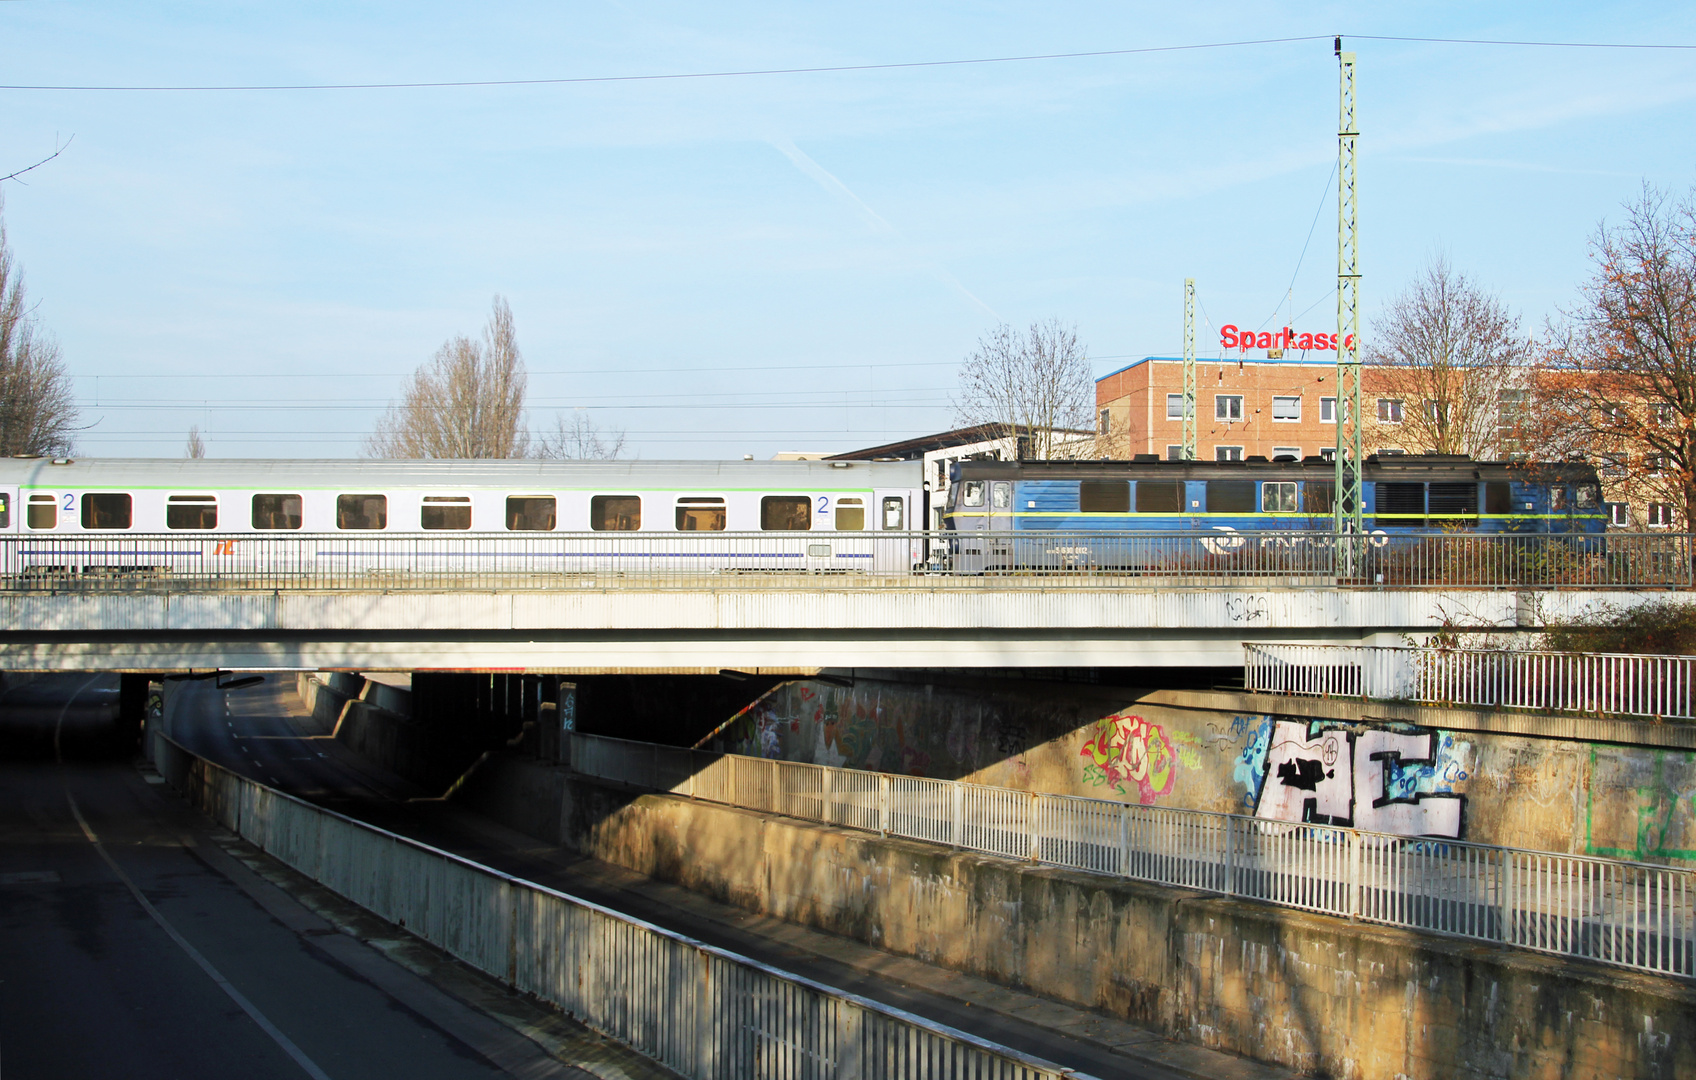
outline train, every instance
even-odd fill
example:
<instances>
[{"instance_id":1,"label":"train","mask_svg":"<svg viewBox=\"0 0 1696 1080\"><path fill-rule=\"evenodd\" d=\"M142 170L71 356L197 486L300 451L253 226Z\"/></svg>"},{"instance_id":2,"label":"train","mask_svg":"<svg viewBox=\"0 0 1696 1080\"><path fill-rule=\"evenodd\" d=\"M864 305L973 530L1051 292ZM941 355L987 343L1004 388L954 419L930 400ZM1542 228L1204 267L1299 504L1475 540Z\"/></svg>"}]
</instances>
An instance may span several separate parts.
<instances>
[{"instance_id":1,"label":"train","mask_svg":"<svg viewBox=\"0 0 1696 1080\"><path fill-rule=\"evenodd\" d=\"M0 459L0 535L21 538L5 547L8 573L197 569L263 570L267 560L334 559L346 567L415 565L446 566L574 570L784 570L971 575L1026 570L1148 570L1165 560L1241 554L1247 544L1310 542L1333 530L1334 466L1317 456L1298 461L1178 462L1141 457L1126 461L960 461L952 464L942 533L924 533L931 495L919 461L477 461ZM1444 455L1371 456L1361 466L1365 514L1375 545L1452 532L1586 536L1608 525L1595 469L1581 462L1528 466ZM289 550L287 538L320 539Z\"/></svg>"}]
</instances>

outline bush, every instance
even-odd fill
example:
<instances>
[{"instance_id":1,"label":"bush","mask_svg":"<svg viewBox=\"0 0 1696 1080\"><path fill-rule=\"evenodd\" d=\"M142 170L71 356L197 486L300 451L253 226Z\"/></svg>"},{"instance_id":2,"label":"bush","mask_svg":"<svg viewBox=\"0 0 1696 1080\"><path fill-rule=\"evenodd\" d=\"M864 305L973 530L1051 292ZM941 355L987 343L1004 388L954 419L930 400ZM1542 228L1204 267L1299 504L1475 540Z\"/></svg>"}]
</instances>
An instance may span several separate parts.
<instances>
[{"instance_id":1,"label":"bush","mask_svg":"<svg viewBox=\"0 0 1696 1080\"><path fill-rule=\"evenodd\" d=\"M1696 604L1664 601L1630 608L1607 606L1569 621L1550 623L1543 636L1542 648L1564 652L1596 652L1665 655L1696 655Z\"/></svg>"}]
</instances>

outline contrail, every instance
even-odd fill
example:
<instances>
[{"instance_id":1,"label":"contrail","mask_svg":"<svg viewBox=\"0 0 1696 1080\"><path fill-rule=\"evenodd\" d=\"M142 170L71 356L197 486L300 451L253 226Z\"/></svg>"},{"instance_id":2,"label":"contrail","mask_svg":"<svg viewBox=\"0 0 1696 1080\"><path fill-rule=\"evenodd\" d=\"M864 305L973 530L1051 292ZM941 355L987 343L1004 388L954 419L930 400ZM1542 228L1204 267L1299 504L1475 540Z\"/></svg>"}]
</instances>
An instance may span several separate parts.
<instances>
[{"instance_id":1,"label":"contrail","mask_svg":"<svg viewBox=\"0 0 1696 1080\"><path fill-rule=\"evenodd\" d=\"M962 282L944 267L916 252L913 245L892 225L861 199L835 176L786 138L772 139L771 144L802 172L828 192L845 200L855 207L873 232L891 237L917 257L919 262L942 282L999 323L1003 321L997 312L966 288Z\"/></svg>"}]
</instances>

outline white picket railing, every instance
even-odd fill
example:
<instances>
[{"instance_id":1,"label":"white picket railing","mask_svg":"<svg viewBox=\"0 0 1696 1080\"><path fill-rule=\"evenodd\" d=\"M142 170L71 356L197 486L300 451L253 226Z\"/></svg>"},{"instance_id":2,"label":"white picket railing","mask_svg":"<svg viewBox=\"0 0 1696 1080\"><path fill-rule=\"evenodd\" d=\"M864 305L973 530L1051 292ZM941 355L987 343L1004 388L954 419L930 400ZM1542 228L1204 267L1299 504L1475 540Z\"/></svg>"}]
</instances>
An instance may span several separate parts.
<instances>
[{"instance_id":1,"label":"white picket railing","mask_svg":"<svg viewBox=\"0 0 1696 1080\"><path fill-rule=\"evenodd\" d=\"M155 732L151 744L160 775L209 816L286 864L480 970L562 1009L566 1014L684 1075L702 1080L1050 1080L1088 1077L922 1018L776 969L301 801L210 763Z\"/></svg>"},{"instance_id":2,"label":"white picket railing","mask_svg":"<svg viewBox=\"0 0 1696 1080\"><path fill-rule=\"evenodd\" d=\"M1671 719L1696 719L1696 657L1427 647L1263 644L1244 643L1244 682L1246 691L1399 700L1422 704L1512 708Z\"/></svg>"},{"instance_id":3,"label":"white picket railing","mask_svg":"<svg viewBox=\"0 0 1696 1080\"><path fill-rule=\"evenodd\" d=\"M571 733L570 765L583 775L764 812L989 853L1586 959L1688 978L1696 977L1696 872L1670 867L1208 812L1122 803L719 753Z\"/></svg>"}]
</instances>

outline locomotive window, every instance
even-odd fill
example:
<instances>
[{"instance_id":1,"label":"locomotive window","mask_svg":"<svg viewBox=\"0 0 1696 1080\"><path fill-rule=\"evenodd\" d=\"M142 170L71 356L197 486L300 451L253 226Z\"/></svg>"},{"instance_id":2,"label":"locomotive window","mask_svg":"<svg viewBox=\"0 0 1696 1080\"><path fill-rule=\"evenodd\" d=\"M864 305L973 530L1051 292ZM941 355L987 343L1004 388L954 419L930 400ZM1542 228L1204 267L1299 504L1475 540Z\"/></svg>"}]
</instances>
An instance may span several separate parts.
<instances>
[{"instance_id":1,"label":"locomotive window","mask_svg":"<svg viewBox=\"0 0 1696 1080\"><path fill-rule=\"evenodd\" d=\"M1135 507L1137 513L1153 513L1176 514L1183 512L1184 486L1182 481L1145 481L1136 482Z\"/></svg>"},{"instance_id":2,"label":"locomotive window","mask_svg":"<svg viewBox=\"0 0 1696 1080\"><path fill-rule=\"evenodd\" d=\"M1311 515L1328 515L1334 513L1335 495L1335 482L1309 481L1303 485L1302 500L1302 512Z\"/></svg>"},{"instance_id":3,"label":"locomotive window","mask_svg":"<svg viewBox=\"0 0 1696 1080\"><path fill-rule=\"evenodd\" d=\"M1129 484L1125 481L1081 481L1079 489L1079 509L1085 513L1127 513L1130 508Z\"/></svg>"},{"instance_id":4,"label":"locomotive window","mask_svg":"<svg viewBox=\"0 0 1696 1080\"><path fill-rule=\"evenodd\" d=\"M420 527L425 530L469 530L472 522L471 498L463 496L424 496L420 510Z\"/></svg>"},{"instance_id":5,"label":"locomotive window","mask_svg":"<svg viewBox=\"0 0 1696 1080\"><path fill-rule=\"evenodd\" d=\"M0 492L0 528L8 528L10 524L10 505L9 494L4 492Z\"/></svg>"},{"instance_id":6,"label":"locomotive window","mask_svg":"<svg viewBox=\"0 0 1696 1080\"><path fill-rule=\"evenodd\" d=\"M723 531L726 527L726 506L723 497L686 497L677 499L676 514L676 528L680 531Z\"/></svg>"},{"instance_id":7,"label":"locomotive window","mask_svg":"<svg viewBox=\"0 0 1696 1080\"><path fill-rule=\"evenodd\" d=\"M252 527L257 530L298 530L303 526L302 497L297 494L257 494L252 497Z\"/></svg>"},{"instance_id":8,"label":"locomotive window","mask_svg":"<svg viewBox=\"0 0 1696 1080\"><path fill-rule=\"evenodd\" d=\"M1253 513L1255 509L1254 504L1254 481L1207 481L1206 486L1206 508L1208 513Z\"/></svg>"},{"instance_id":9,"label":"locomotive window","mask_svg":"<svg viewBox=\"0 0 1696 1080\"><path fill-rule=\"evenodd\" d=\"M839 531L863 530L865 526L865 508L862 498L839 498L837 502L835 513L835 528Z\"/></svg>"},{"instance_id":10,"label":"locomotive window","mask_svg":"<svg viewBox=\"0 0 1696 1080\"><path fill-rule=\"evenodd\" d=\"M337 496L337 528L347 530L380 530L386 528L386 496L379 494L343 494Z\"/></svg>"},{"instance_id":11,"label":"locomotive window","mask_svg":"<svg viewBox=\"0 0 1696 1080\"><path fill-rule=\"evenodd\" d=\"M1437 526L1450 525L1475 524L1479 509L1479 495L1477 482L1434 482L1430 484L1429 501L1430 523Z\"/></svg>"},{"instance_id":12,"label":"locomotive window","mask_svg":"<svg viewBox=\"0 0 1696 1080\"><path fill-rule=\"evenodd\" d=\"M1271 513L1294 513L1297 509L1297 485L1293 482L1264 482L1262 486L1262 512Z\"/></svg>"},{"instance_id":13,"label":"locomotive window","mask_svg":"<svg viewBox=\"0 0 1696 1080\"><path fill-rule=\"evenodd\" d=\"M641 498L636 496L616 496L600 495L591 497L590 514L590 528L595 531L638 531L641 526Z\"/></svg>"},{"instance_id":14,"label":"locomotive window","mask_svg":"<svg viewBox=\"0 0 1696 1080\"><path fill-rule=\"evenodd\" d=\"M29 498L27 508L27 525L33 529L51 529L56 527L57 513L57 498L50 494L32 494Z\"/></svg>"},{"instance_id":15,"label":"locomotive window","mask_svg":"<svg viewBox=\"0 0 1696 1080\"><path fill-rule=\"evenodd\" d=\"M1549 488L1549 509L1551 513L1558 513L1565 512L1568 506L1567 489L1560 485L1554 485Z\"/></svg>"},{"instance_id":16,"label":"locomotive window","mask_svg":"<svg viewBox=\"0 0 1696 1080\"><path fill-rule=\"evenodd\" d=\"M761 498L761 529L769 531L805 531L810 528L812 500L807 496L766 496Z\"/></svg>"},{"instance_id":17,"label":"locomotive window","mask_svg":"<svg viewBox=\"0 0 1696 1080\"><path fill-rule=\"evenodd\" d=\"M1425 497L1424 484L1415 482L1380 482L1376 486L1375 528L1422 526L1425 510Z\"/></svg>"},{"instance_id":18,"label":"locomotive window","mask_svg":"<svg viewBox=\"0 0 1696 1080\"><path fill-rule=\"evenodd\" d=\"M84 529L127 529L131 527L132 511L132 497L127 493L85 493L82 497L81 522Z\"/></svg>"},{"instance_id":19,"label":"locomotive window","mask_svg":"<svg viewBox=\"0 0 1696 1080\"><path fill-rule=\"evenodd\" d=\"M168 529L201 530L216 529L218 520L218 509L215 495L175 495L167 497L166 508L166 525Z\"/></svg>"},{"instance_id":20,"label":"locomotive window","mask_svg":"<svg viewBox=\"0 0 1696 1080\"><path fill-rule=\"evenodd\" d=\"M991 504L993 509L1011 509L1012 501L1011 482L1002 481L992 483Z\"/></svg>"},{"instance_id":21,"label":"locomotive window","mask_svg":"<svg viewBox=\"0 0 1696 1080\"><path fill-rule=\"evenodd\" d=\"M1575 504L1578 509L1596 509L1600 502L1600 496L1598 486L1585 484L1577 487L1575 493Z\"/></svg>"},{"instance_id":22,"label":"locomotive window","mask_svg":"<svg viewBox=\"0 0 1696 1080\"><path fill-rule=\"evenodd\" d=\"M1485 505L1486 513L1492 515L1511 515L1514 511L1511 484L1505 481L1487 482L1485 486Z\"/></svg>"},{"instance_id":23,"label":"locomotive window","mask_svg":"<svg viewBox=\"0 0 1696 1080\"><path fill-rule=\"evenodd\" d=\"M904 499L898 496L890 496L882 499L883 529L892 531L904 529Z\"/></svg>"},{"instance_id":24,"label":"locomotive window","mask_svg":"<svg viewBox=\"0 0 1696 1080\"><path fill-rule=\"evenodd\" d=\"M553 531L556 523L556 501L554 497L522 496L509 496L506 500L506 526L509 531Z\"/></svg>"},{"instance_id":25,"label":"locomotive window","mask_svg":"<svg viewBox=\"0 0 1696 1080\"><path fill-rule=\"evenodd\" d=\"M962 505L970 507L981 507L984 503L984 495L985 483L981 481L967 481L962 484Z\"/></svg>"}]
</instances>

